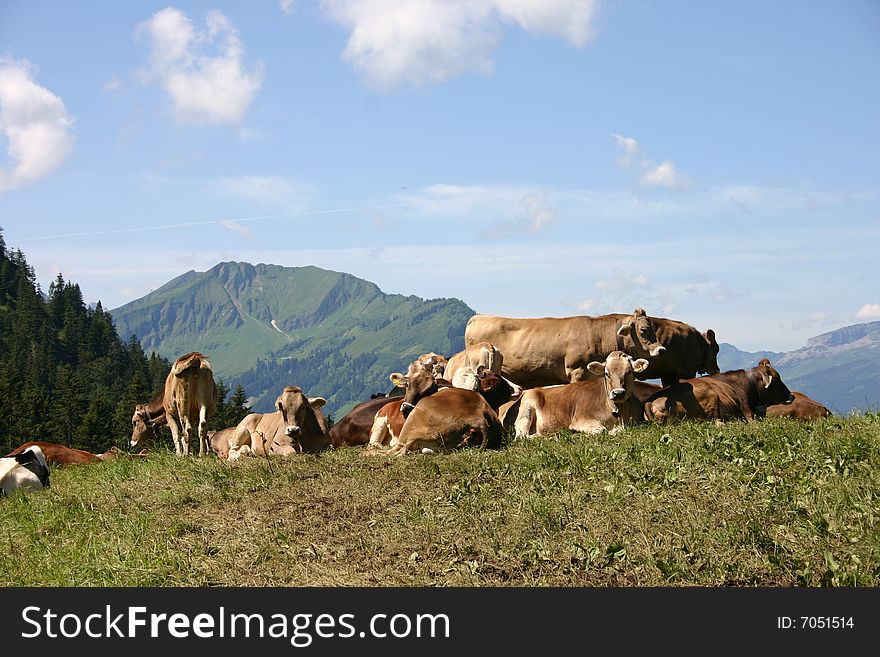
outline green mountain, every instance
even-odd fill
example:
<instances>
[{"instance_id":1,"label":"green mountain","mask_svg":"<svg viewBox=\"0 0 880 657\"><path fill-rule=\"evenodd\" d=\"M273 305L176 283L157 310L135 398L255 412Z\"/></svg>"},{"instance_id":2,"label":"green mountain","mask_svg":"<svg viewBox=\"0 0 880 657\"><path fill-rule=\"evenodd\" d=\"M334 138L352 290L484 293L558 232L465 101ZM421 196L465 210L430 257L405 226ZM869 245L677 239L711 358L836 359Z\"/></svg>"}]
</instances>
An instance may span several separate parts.
<instances>
[{"instance_id":1,"label":"green mountain","mask_svg":"<svg viewBox=\"0 0 880 657\"><path fill-rule=\"evenodd\" d=\"M806 346L790 352L744 352L729 344L721 344L718 360L721 371L753 367L762 358L769 358L791 390L798 390L819 401L837 413L846 414L853 410L880 410L880 320L841 328L809 339Z\"/></svg>"},{"instance_id":2,"label":"green mountain","mask_svg":"<svg viewBox=\"0 0 880 657\"><path fill-rule=\"evenodd\" d=\"M210 358L216 376L232 387L240 383L250 395L254 411L268 411L285 385L299 385L309 395L328 398L327 412L337 419L359 402L389 388L388 373L401 370L418 355L432 351L449 355L462 349L465 323L474 311L458 299L431 299L385 293L373 283L342 273L311 266L290 268L275 265L222 262L206 272L191 271L174 279L148 295L111 311L120 337L136 336L147 353L152 350L172 360L189 351L200 351Z\"/></svg>"}]
</instances>

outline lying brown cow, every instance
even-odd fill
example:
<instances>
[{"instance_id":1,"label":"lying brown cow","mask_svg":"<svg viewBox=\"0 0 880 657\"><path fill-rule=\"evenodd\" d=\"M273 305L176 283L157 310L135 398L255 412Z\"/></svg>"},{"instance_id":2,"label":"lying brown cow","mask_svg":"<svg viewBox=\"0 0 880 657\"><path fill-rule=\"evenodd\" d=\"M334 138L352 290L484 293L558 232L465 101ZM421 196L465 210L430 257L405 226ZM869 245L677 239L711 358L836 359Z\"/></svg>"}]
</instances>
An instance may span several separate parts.
<instances>
[{"instance_id":1,"label":"lying brown cow","mask_svg":"<svg viewBox=\"0 0 880 657\"><path fill-rule=\"evenodd\" d=\"M392 446L396 444L404 426L406 418L402 403L406 399L393 401L384 405L376 412L370 432L368 449L375 449L387 444ZM496 413L499 407L519 396L522 390L512 385L505 379L481 364L473 374L476 390ZM433 381L425 380L426 386L421 391L419 400L444 388L450 387L450 381L434 377ZM390 378L395 385L406 387L406 377L398 373L393 373Z\"/></svg>"},{"instance_id":2,"label":"lying brown cow","mask_svg":"<svg viewBox=\"0 0 880 657\"><path fill-rule=\"evenodd\" d=\"M395 400L399 403L403 398L403 394L390 397L380 396L363 402L352 409L341 419L332 425L329 431L329 437L333 447L366 445L369 441L371 429L377 411L386 404Z\"/></svg>"},{"instance_id":3,"label":"lying brown cow","mask_svg":"<svg viewBox=\"0 0 880 657\"><path fill-rule=\"evenodd\" d=\"M602 362L594 361L589 363L588 370L595 378L562 385L530 389L523 393L514 424L516 438L537 435L546 435L565 429L588 433L596 433L609 430L612 434L644 420L643 404L633 393L636 374L648 367L647 359L635 359L621 351L614 351Z\"/></svg>"},{"instance_id":4,"label":"lying brown cow","mask_svg":"<svg viewBox=\"0 0 880 657\"><path fill-rule=\"evenodd\" d=\"M811 421L820 419L826 417L831 417L833 414L828 408L804 394L797 391L792 391L795 400L789 404L777 404L766 407L766 416L784 417L804 421Z\"/></svg>"},{"instance_id":5,"label":"lying brown cow","mask_svg":"<svg viewBox=\"0 0 880 657\"><path fill-rule=\"evenodd\" d=\"M268 414L251 414L243 419L237 427L229 446L228 459L233 460L246 454L263 455L275 454L287 456L296 453L322 451L330 446L326 421L320 409L327 401L321 397L306 397L300 388L287 386L275 402L276 411Z\"/></svg>"},{"instance_id":6,"label":"lying brown cow","mask_svg":"<svg viewBox=\"0 0 880 657\"><path fill-rule=\"evenodd\" d=\"M29 441L19 446L6 456L12 456L22 453L32 446L36 446L40 448L48 464L55 466L59 466L75 464L93 463L113 458L126 453L114 446L104 453L96 454L83 450L69 447L64 445L42 441ZM145 450L138 455L146 455Z\"/></svg>"},{"instance_id":7,"label":"lying brown cow","mask_svg":"<svg viewBox=\"0 0 880 657\"><path fill-rule=\"evenodd\" d=\"M736 370L682 381L662 389L648 397L645 402L645 412L648 419L660 422L675 418L710 419L721 421L736 418L750 421L763 415L767 407L777 404L789 404L794 401L794 397L768 359L762 359L757 366L749 370Z\"/></svg>"},{"instance_id":8,"label":"lying brown cow","mask_svg":"<svg viewBox=\"0 0 880 657\"><path fill-rule=\"evenodd\" d=\"M501 443L501 425L495 412L481 395L473 391L451 387L439 387L437 381L430 371L424 370L410 376L398 377L398 384L406 386L406 394L400 408L406 419L395 444L386 451L371 449L364 454L383 453L392 456L401 456L411 451L433 453L468 446L496 448Z\"/></svg>"}]
</instances>

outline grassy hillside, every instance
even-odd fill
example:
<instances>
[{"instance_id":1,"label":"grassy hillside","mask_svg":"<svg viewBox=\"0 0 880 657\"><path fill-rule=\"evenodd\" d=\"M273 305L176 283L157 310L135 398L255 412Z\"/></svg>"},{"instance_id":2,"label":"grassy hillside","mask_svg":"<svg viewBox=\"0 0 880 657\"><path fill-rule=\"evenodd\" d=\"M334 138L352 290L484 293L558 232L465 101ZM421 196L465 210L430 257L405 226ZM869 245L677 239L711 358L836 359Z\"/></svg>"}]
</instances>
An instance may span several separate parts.
<instances>
[{"instance_id":1,"label":"grassy hillside","mask_svg":"<svg viewBox=\"0 0 880 657\"><path fill-rule=\"evenodd\" d=\"M146 296L111 312L120 336L136 335L144 347L172 359L188 351L199 350L209 357L217 375L232 386L240 382L252 397L254 410L267 411L285 385L299 385L309 394L328 398L328 412L338 417L374 392L389 388L388 374L401 368L419 354L434 351L448 355L463 348L464 325L473 311L457 299L424 300L419 297L387 294L371 283L347 274L311 267L296 267L228 262L203 273L189 272Z\"/></svg>"},{"instance_id":2,"label":"grassy hillside","mask_svg":"<svg viewBox=\"0 0 880 657\"><path fill-rule=\"evenodd\" d=\"M166 450L142 460L122 460L52 470L52 488L0 500L0 517L6 548L0 552L0 583L6 586L544 586L880 586L880 415L869 414L805 424L777 418L750 424L733 422L721 427L706 423L636 428L614 437L564 433L553 437L512 442L497 451L468 450L433 456L414 455L394 460L361 457L361 449L346 448L315 456L223 462L211 457L180 460Z\"/></svg>"}]
</instances>

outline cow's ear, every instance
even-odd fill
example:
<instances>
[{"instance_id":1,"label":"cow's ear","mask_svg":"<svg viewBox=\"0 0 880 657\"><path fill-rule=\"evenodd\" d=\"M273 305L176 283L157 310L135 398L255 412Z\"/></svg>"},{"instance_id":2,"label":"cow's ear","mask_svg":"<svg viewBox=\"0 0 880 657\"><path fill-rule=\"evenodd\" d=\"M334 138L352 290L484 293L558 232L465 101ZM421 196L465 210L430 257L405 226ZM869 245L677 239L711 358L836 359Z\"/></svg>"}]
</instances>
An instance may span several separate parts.
<instances>
[{"instance_id":1,"label":"cow's ear","mask_svg":"<svg viewBox=\"0 0 880 657\"><path fill-rule=\"evenodd\" d=\"M707 341L711 344L716 344L716 337L715 333L713 329L709 329L703 334Z\"/></svg>"},{"instance_id":2,"label":"cow's ear","mask_svg":"<svg viewBox=\"0 0 880 657\"><path fill-rule=\"evenodd\" d=\"M408 383L408 380L406 376L400 373L394 372L389 377L390 381L396 386L401 387L406 387Z\"/></svg>"},{"instance_id":3,"label":"cow's ear","mask_svg":"<svg viewBox=\"0 0 880 657\"><path fill-rule=\"evenodd\" d=\"M617 331L617 335L624 337L630 335L632 327L632 324L628 323L623 323Z\"/></svg>"},{"instance_id":4,"label":"cow's ear","mask_svg":"<svg viewBox=\"0 0 880 657\"><path fill-rule=\"evenodd\" d=\"M593 361L588 364L587 368L590 373L596 376L603 376L605 371L605 364L597 361Z\"/></svg>"},{"instance_id":5,"label":"cow's ear","mask_svg":"<svg viewBox=\"0 0 880 657\"><path fill-rule=\"evenodd\" d=\"M322 397L309 397L308 400L311 407L315 409L319 409L326 404L326 399Z\"/></svg>"},{"instance_id":6,"label":"cow's ear","mask_svg":"<svg viewBox=\"0 0 880 657\"><path fill-rule=\"evenodd\" d=\"M646 311L642 308L636 308L633 313L634 317L638 317L642 316L642 317L646 316Z\"/></svg>"},{"instance_id":7,"label":"cow's ear","mask_svg":"<svg viewBox=\"0 0 880 657\"><path fill-rule=\"evenodd\" d=\"M280 397L276 399L275 406L275 407L277 411L282 411L282 402Z\"/></svg>"},{"instance_id":8,"label":"cow's ear","mask_svg":"<svg viewBox=\"0 0 880 657\"><path fill-rule=\"evenodd\" d=\"M649 364L648 359L640 358L632 361L632 365L634 372L639 373L644 371L648 368Z\"/></svg>"}]
</instances>

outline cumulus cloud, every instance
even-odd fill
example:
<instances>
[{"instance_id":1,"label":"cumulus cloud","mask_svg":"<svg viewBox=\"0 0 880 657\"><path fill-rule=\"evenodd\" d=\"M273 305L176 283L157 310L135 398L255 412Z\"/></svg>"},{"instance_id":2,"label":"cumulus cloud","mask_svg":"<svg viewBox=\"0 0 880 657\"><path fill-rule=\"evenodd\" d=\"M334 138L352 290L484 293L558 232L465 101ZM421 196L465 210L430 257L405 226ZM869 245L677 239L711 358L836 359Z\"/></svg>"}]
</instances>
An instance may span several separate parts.
<instances>
[{"instance_id":1,"label":"cumulus cloud","mask_svg":"<svg viewBox=\"0 0 880 657\"><path fill-rule=\"evenodd\" d=\"M634 138L612 133L611 135L620 153L616 161L618 166L626 168L636 165L641 169L641 182L649 186L662 187L673 190L683 190L691 187L691 179L676 169L676 165L671 160L665 160L658 164L642 156L640 150L638 142Z\"/></svg>"},{"instance_id":2,"label":"cumulus cloud","mask_svg":"<svg viewBox=\"0 0 880 657\"><path fill-rule=\"evenodd\" d=\"M61 165L73 147L72 120L61 98L34 81L35 68L27 61L0 57L0 132L5 137L8 161L11 166L7 169L0 169L0 193L37 180Z\"/></svg>"},{"instance_id":3,"label":"cumulus cloud","mask_svg":"<svg viewBox=\"0 0 880 657\"><path fill-rule=\"evenodd\" d=\"M496 222L480 233L481 237L493 240L501 240L528 234L534 235L540 232L555 220L557 216L557 212L550 201L546 192L542 190L523 194L519 197L519 207L514 218ZM496 203L494 207L495 212L513 211L505 210L502 206L511 200L499 197L500 204ZM496 189L496 193L501 191Z\"/></svg>"},{"instance_id":4,"label":"cumulus cloud","mask_svg":"<svg viewBox=\"0 0 880 657\"><path fill-rule=\"evenodd\" d=\"M880 319L880 304L876 303L869 303L862 306L856 314L856 318L861 319Z\"/></svg>"},{"instance_id":5,"label":"cumulus cloud","mask_svg":"<svg viewBox=\"0 0 880 657\"><path fill-rule=\"evenodd\" d=\"M179 9L168 7L154 14L152 18L139 24L136 35L147 39L151 46L150 68L145 77L149 80L157 80L172 99L176 118L179 122L200 125L211 125L241 122L249 105L262 85L263 67L259 62L248 68L244 63L244 48L234 25L220 12L215 10L207 13L205 27L199 28Z\"/></svg>"},{"instance_id":6,"label":"cumulus cloud","mask_svg":"<svg viewBox=\"0 0 880 657\"><path fill-rule=\"evenodd\" d=\"M281 9L285 14L290 15L295 11L296 5L296 0L280 0L279 5Z\"/></svg>"},{"instance_id":7,"label":"cumulus cloud","mask_svg":"<svg viewBox=\"0 0 880 657\"><path fill-rule=\"evenodd\" d=\"M658 165L654 165L646 162L642 177L642 182L648 185L664 187L668 189L677 190L687 189L690 185L689 179L684 175L677 171L673 162L667 160Z\"/></svg>"},{"instance_id":8,"label":"cumulus cloud","mask_svg":"<svg viewBox=\"0 0 880 657\"><path fill-rule=\"evenodd\" d=\"M528 32L561 36L576 47L582 47L593 37L597 0L322 0L321 6L326 15L351 32L342 56L374 86L386 89L399 85L424 86L434 84L468 73L490 74L493 69L492 55L502 38L505 25L513 24Z\"/></svg>"}]
</instances>

